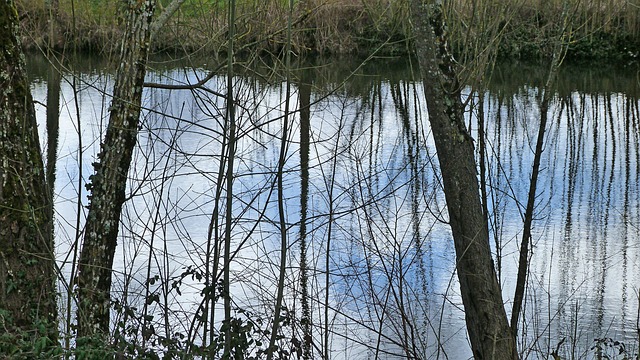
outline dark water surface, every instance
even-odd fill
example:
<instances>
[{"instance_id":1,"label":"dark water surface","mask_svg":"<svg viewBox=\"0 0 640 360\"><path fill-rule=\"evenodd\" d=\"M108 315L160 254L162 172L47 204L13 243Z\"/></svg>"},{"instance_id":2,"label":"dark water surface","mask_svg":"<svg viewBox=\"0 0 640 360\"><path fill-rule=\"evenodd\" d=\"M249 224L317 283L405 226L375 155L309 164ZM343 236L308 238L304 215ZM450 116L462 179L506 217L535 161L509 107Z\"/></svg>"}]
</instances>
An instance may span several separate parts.
<instances>
[{"instance_id":1,"label":"dark water surface","mask_svg":"<svg viewBox=\"0 0 640 360\"><path fill-rule=\"evenodd\" d=\"M257 66L235 77L238 132L233 188L232 265L232 293L238 317L264 318L264 328L270 327L282 240L276 188L283 133L287 136L282 170L287 252L285 303L290 324L283 326L287 338L301 338L302 292L309 294L308 306L316 357L328 346L331 359L406 358L410 352L422 358L462 359L470 356L455 268L455 258L421 84L414 78L411 60L380 59L364 65L341 59L293 70L287 132L283 131L286 91L282 68L275 74ZM639 80L636 67L591 66L566 66L559 75L549 115L533 229L533 250L519 343L524 358L546 358L558 345L559 353L568 358L594 358L603 337L622 342L628 355L637 354L640 274L640 154L638 150L640 129ZM219 328L222 304L203 301L202 290L220 271L226 187L220 166L228 153L224 116L226 80L221 74L206 82L206 90L146 89L143 98L145 109L127 191L131 196L124 208L114 274L113 297L155 318L138 324L168 338L184 337L201 344L211 322ZM508 314L511 308L524 212L539 122L540 87L546 80L546 67L513 63L497 66L488 92L471 98L467 120L476 135L478 114L483 112L487 142L487 185L490 232ZM30 66L43 146L55 167L56 253L66 280L72 273L78 235L86 215L86 185L107 120L114 75L96 58L75 60L76 94L73 89L73 72L62 72L56 156L47 144L56 144L54 121L46 125L47 85L57 78L47 76L48 63L32 57ZM167 84L197 83L213 65L201 61L157 62L153 61L146 81ZM61 281L62 315L67 311L65 286ZM308 278L306 287L300 284L303 262ZM144 305L149 294L157 295L158 301ZM620 346L616 345L608 354L618 354Z\"/></svg>"}]
</instances>

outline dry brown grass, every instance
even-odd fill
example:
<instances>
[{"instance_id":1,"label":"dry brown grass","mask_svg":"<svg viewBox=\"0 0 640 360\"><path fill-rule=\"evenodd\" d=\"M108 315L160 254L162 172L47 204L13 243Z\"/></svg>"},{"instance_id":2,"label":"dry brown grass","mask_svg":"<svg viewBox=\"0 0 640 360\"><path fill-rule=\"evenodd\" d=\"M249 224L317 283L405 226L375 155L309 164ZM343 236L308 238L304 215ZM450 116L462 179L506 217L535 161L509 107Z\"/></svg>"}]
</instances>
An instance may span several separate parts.
<instances>
[{"instance_id":1,"label":"dry brown grass","mask_svg":"<svg viewBox=\"0 0 640 360\"><path fill-rule=\"evenodd\" d=\"M447 13L452 40L460 47L474 46L472 54L482 53L479 41L487 41L487 33L497 19L509 18L506 37L512 34L515 49L542 43L551 34L558 15L565 9L571 9L571 29L576 38L584 38L596 33L623 34L640 38L640 0L457 0L449 2ZM390 52L405 49L410 35L410 28L407 4L403 1L385 0L298 0L293 15L294 28L293 47L296 52L343 53L369 52L387 42L395 44L386 48ZM183 51L203 50L209 52L216 52L224 48L227 25L226 12L226 1L188 0L155 40L158 49L179 49ZM75 15L71 10L72 0L60 0L60 14L57 19L63 34L60 46L74 44L83 49L106 52L116 48L114 43L119 37L115 15L118 1L96 0L75 0ZM235 42L242 48L278 53L284 46L288 13L288 0L238 0L236 25L238 37ZM44 0L17 0L23 19L25 42L29 47L42 46L48 38L46 21L48 17ZM462 39L473 39L476 43L471 43Z\"/></svg>"},{"instance_id":2,"label":"dry brown grass","mask_svg":"<svg viewBox=\"0 0 640 360\"><path fill-rule=\"evenodd\" d=\"M64 49L68 50L75 46L83 50L91 50L101 52L110 52L116 45L116 41L119 37L116 15L116 1L109 1L89 0L85 1L71 0L59 0L58 14L50 14L50 10L46 7L46 0L16 0L16 4L21 17L21 23L23 30L23 43L27 49L43 48L49 40L50 33L48 23L50 18L54 20L58 31L53 45L60 50Z\"/></svg>"}]
</instances>

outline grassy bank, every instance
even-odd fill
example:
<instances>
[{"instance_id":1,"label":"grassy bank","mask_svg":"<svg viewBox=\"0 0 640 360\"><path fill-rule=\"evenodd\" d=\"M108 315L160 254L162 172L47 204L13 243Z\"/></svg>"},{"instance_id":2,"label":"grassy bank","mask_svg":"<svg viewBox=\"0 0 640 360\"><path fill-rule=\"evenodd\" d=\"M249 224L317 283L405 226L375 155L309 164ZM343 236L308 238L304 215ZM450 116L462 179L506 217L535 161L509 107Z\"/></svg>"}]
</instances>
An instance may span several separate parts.
<instances>
[{"instance_id":1,"label":"grassy bank","mask_svg":"<svg viewBox=\"0 0 640 360\"><path fill-rule=\"evenodd\" d=\"M453 47L459 53L465 52L470 45L468 38L483 38L492 19L497 19L496 34L500 35L499 56L507 58L526 59L543 58L549 55L560 28L572 36L566 38L570 43L568 58L581 60L594 59L633 60L640 54L640 1L608 0L572 0L573 5L561 0L479 0L475 1L457 0L448 3L447 11ZM328 54L367 54L378 48L381 54L401 54L410 51L411 43L408 10L405 2L389 0L310 0L297 2L293 16L295 31L293 42L295 51ZM117 41L120 37L117 17L119 2L103 0L59 0L59 13L52 16L58 29L53 42L58 49L75 47L84 51L110 53L117 49ZM160 31L154 42L157 51L204 52L215 54L225 48L227 23L226 18L227 2L219 0L186 0L180 9ZM251 0L238 0L237 5L236 44L242 50L278 53L284 45L288 12L286 0L265 1ZM48 21L50 17L45 0L18 0L22 21L25 47L32 49L44 46L50 37ZM171 0L162 0L157 13L161 13ZM565 14L567 21L562 21L558 14Z\"/></svg>"}]
</instances>

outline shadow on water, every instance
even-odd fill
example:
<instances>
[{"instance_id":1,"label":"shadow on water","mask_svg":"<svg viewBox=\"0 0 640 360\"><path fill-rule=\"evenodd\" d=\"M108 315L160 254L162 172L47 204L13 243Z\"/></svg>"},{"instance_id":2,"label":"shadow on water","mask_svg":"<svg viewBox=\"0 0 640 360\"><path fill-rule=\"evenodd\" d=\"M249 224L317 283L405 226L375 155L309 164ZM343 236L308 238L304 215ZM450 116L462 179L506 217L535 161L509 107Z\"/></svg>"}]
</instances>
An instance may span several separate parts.
<instances>
[{"instance_id":1,"label":"shadow on water","mask_svg":"<svg viewBox=\"0 0 640 360\"><path fill-rule=\"evenodd\" d=\"M409 59L378 59L365 64L335 58L327 63L297 64L294 99L297 105L283 181L291 245L286 301L293 321L283 329L304 342L304 349L315 356L329 350L331 357L378 358L464 358L470 356L455 271L455 258L430 130L420 81L416 83ZM525 358L545 357L566 337L560 353L578 358L593 356L593 339L608 337L635 346L640 262L639 88L635 68L567 67L560 72L549 118L533 226L531 268L519 343ZM204 288L214 282L217 271L214 250L223 221L211 219L219 202L218 170L224 155L223 100L211 92L146 89L144 119L129 186L132 197L125 207L113 295L121 302L158 315L152 322L170 339L174 330L198 345L214 332L219 308L203 299ZM277 214L271 193L280 141L283 87L276 65L266 62L238 75L239 131L234 207L234 295L239 314L254 314L268 320L273 304ZM488 90L481 96L486 144L487 217L507 308L513 295L518 247L540 114L539 90L547 75L547 68L510 62L497 67ZM74 113L63 104L58 127L38 114L51 137L59 127L57 158L56 206L58 253L65 256L64 234L72 234L75 212L65 205L70 199L85 198L72 184L77 184ZM84 122L84 164L92 163L109 99L96 89L109 89L112 74L101 59L81 58L74 66L83 73L84 84L102 84L83 87L79 109ZM203 59L177 64L161 60L154 61L147 82L196 82L213 66ZM45 101L49 83L59 85L63 99L70 97L69 83L48 77L46 62L33 56L28 63L36 100ZM223 78L215 76L206 84L214 92L225 93ZM159 295L157 304L147 304L140 296L146 292ZM175 291L177 281L190 290ZM149 278L160 279L161 286L151 285ZM64 274L69 262L60 262ZM476 124L472 111L469 124Z\"/></svg>"}]
</instances>

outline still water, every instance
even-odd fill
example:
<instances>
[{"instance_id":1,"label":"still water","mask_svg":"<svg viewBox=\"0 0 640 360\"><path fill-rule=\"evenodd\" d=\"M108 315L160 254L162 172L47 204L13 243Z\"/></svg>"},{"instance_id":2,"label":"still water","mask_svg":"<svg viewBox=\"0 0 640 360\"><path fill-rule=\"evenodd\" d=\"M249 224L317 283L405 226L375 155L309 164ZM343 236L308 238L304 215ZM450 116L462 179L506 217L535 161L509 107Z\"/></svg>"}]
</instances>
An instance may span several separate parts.
<instances>
[{"instance_id":1,"label":"still water","mask_svg":"<svg viewBox=\"0 0 640 360\"><path fill-rule=\"evenodd\" d=\"M284 348L301 339L302 293L307 293L314 356L329 350L331 359L468 358L470 354L455 269L455 259L435 150L428 123L421 82L415 79L411 61L398 59L361 64L353 61L331 60L291 72L290 94L280 72L251 67L234 78L238 132L232 193L232 290L235 315L242 319L253 319L256 328L267 329L271 326L283 239L281 228L284 219L286 254ZM519 343L523 358L547 358L554 349L567 358L596 358L596 346L624 342L626 355L638 353L640 269L640 151L640 90L635 66L626 68L566 66L560 73L549 113L533 229L533 250ZM225 160L229 154L225 115L226 78L214 75L203 88L187 90L146 88L143 99L144 109L122 220L114 273L113 298L120 304L154 316L152 320L133 320L115 312L113 320L149 328L160 338L207 343L207 321L219 327L221 304L204 301L202 289L219 279L226 206ZM107 121L114 73L96 59L75 60L59 79L47 75L48 65L43 59L31 58L30 69L43 149L55 174L56 253L64 280L60 284L62 314L66 313L66 284L70 279L87 205L87 184ZM469 127L477 135L478 117L483 115L487 140L486 177L491 240L506 307L510 314L524 213L539 122L540 87L546 80L546 67L504 63L496 68L489 90L481 95L467 90ZM187 60L166 62L153 60L146 82L178 85L199 82L214 65ZM60 117L57 125L46 119L47 85L60 82ZM282 199L277 198L277 174L282 173ZM301 283L303 262L308 281L305 289ZM621 347L617 345L606 354L619 354ZM279 203L287 211L280 219ZM152 295L157 301L144 303Z\"/></svg>"}]
</instances>

